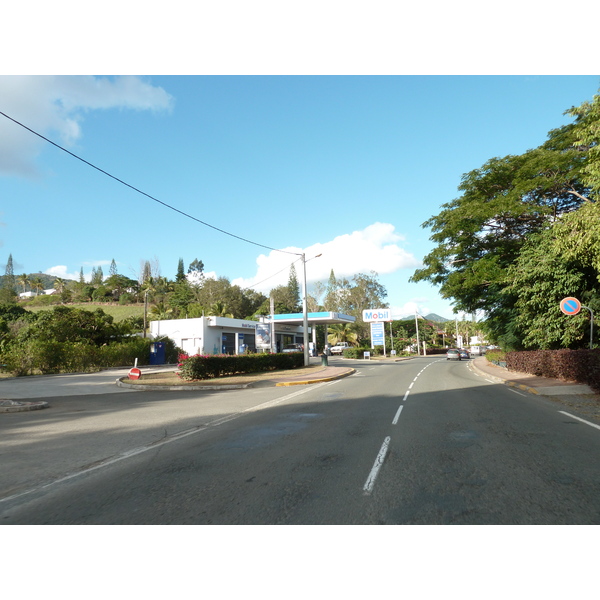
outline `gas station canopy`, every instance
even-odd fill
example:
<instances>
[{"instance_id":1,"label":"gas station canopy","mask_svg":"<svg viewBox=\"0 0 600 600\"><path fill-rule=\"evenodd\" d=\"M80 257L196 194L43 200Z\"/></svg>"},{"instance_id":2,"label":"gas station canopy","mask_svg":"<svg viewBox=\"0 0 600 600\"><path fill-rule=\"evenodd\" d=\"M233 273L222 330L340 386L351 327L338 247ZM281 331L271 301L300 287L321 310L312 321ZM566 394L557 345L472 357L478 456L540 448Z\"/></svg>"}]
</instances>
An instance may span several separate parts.
<instances>
[{"instance_id":1,"label":"gas station canopy","mask_svg":"<svg viewBox=\"0 0 600 600\"><path fill-rule=\"evenodd\" d=\"M307 321L313 324L338 324L351 323L355 322L356 317L334 312L312 312L307 314ZM303 325L303 313L293 313L291 314L277 314L273 315L273 321L279 323L286 323L298 325Z\"/></svg>"}]
</instances>

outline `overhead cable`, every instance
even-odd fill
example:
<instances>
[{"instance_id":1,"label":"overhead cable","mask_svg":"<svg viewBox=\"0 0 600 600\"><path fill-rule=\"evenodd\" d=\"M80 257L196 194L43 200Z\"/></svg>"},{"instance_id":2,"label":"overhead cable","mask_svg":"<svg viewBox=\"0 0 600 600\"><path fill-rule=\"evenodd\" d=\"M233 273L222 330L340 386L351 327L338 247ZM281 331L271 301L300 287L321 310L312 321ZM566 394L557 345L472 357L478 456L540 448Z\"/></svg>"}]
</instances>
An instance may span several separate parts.
<instances>
[{"instance_id":1,"label":"overhead cable","mask_svg":"<svg viewBox=\"0 0 600 600\"><path fill-rule=\"evenodd\" d=\"M111 178L141 194L162 205L182 215L219 232L250 244L270 250L295 255L300 253L273 248L244 238L214 226L170 205L131 185L73 153L6 114L0 110L0 114L37 136L70 155Z\"/></svg>"}]
</instances>

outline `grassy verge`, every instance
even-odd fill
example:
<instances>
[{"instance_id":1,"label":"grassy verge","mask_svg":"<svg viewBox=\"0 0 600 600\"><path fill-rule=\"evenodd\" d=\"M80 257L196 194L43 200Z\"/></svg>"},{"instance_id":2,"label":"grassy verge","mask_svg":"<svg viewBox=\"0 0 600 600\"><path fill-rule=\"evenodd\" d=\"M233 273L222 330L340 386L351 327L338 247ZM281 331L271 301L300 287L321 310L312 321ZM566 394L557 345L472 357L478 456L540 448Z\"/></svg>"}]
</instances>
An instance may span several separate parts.
<instances>
[{"instance_id":1,"label":"grassy verge","mask_svg":"<svg viewBox=\"0 0 600 600\"><path fill-rule=\"evenodd\" d=\"M115 322L121 321L131 317L143 317L144 313L144 308L143 304L137 305L102 304L102 303L77 303L73 304L69 304L66 306L92 311L100 308L107 314L111 315ZM46 306L25 306L26 309L32 312L38 312L42 310L48 310L59 305L50 305Z\"/></svg>"}]
</instances>

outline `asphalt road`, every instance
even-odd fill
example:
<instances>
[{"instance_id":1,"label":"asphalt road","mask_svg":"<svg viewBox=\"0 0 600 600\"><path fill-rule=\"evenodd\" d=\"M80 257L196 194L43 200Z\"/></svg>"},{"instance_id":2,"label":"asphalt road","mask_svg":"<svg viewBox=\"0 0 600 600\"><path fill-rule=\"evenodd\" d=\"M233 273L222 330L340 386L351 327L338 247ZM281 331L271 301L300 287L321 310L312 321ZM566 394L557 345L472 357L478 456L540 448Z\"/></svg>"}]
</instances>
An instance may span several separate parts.
<instances>
[{"instance_id":1,"label":"asphalt road","mask_svg":"<svg viewBox=\"0 0 600 600\"><path fill-rule=\"evenodd\" d=\"M467 362L451 362L434 356L395 363L355 362L357 374L333 382L288 388L264 388L210 392L135 392L109 396L102 408L115 417L99 431L99 417L82 408L81 427L61 436L61 414L41 411L34 417L22 413L2 420L2 461L8 467L0 479L0 524L600 524L600 430L561 412L555 403L490 382L470 371ZM74 397L70 411L86 401Z\"/></svg>"}]
</instances>

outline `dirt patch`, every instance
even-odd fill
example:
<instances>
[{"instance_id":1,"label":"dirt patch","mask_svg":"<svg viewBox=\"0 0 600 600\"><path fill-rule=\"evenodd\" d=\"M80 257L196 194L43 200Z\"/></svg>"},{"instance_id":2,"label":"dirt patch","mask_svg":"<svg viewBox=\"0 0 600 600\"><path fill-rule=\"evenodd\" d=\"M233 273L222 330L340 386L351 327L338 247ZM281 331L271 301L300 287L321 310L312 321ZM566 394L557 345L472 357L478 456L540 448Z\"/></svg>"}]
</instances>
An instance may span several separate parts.
<instances>
[{"instance_id":1,"label":"dirt patch","mask_svg":"<svg viewBox=\"0 0 600 600\"><path fill-rule=\"evenodd\" d=\"M575 414L594 422L600 424L600 394L571 394L573 395L555 396L544 396L562 406L561 410L568 412L571 411Z\"/></svg>"},{"instance_id":2,"label":"dirt patch","mask_svg":"<svg viewBox=\"0 0 600 600\"><path fill-rule=\"evenodd\" d=\"M124 379L128 384L137 385L156 385L188 387L203 386L239 385L243 385L259 381L264 381L291 377L295 378L302 375L312 375L325 369L320 365L312 365L294 369L235 375L213 379L186 381L179 378L175 372L161 373L154 373L142 374L141 378L137 380Z\"/></svg>"}]
</instances>

